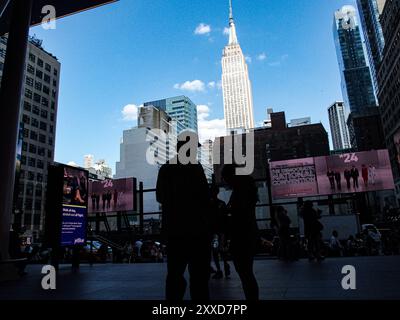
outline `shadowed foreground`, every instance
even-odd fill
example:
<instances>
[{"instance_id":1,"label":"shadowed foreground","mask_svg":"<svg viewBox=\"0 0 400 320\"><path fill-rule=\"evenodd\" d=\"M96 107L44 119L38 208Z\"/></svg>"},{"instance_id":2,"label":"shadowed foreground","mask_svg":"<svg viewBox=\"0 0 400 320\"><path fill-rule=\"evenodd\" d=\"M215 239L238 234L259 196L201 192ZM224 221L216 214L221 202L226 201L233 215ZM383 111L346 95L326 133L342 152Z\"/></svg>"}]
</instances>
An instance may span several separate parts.
<instances>
[{"instance_id":1,"label":"shadowed foreground","mask_svg":"<svg viewBox=\"0 0 400 320\"><path fill-rule=\"evenodd\" d=\"M287 300L308 299L400 299L400 256L381 257L332 258L320 263L303 260L293 263L286 263L276 260L256 260L255 265L256 276L259 283L261 299ZM57 290L51 291L45 291L41 289L41 266L29 266L26 270L30 273L21 280L0 283L0 300L20 299L85 300L164 300L164 284L166 269L166 264L106 264L93 266L83 265L78 273L72 273L69 266L62 266L57 279ZM210 280L211 299L220 300L239 300L244 298L239 279L234 271L230 279ZM357 290L344 291L341 286L342 275L341 270L344 265L354 265L357 271Z\"/></svg>"}]
</instances>

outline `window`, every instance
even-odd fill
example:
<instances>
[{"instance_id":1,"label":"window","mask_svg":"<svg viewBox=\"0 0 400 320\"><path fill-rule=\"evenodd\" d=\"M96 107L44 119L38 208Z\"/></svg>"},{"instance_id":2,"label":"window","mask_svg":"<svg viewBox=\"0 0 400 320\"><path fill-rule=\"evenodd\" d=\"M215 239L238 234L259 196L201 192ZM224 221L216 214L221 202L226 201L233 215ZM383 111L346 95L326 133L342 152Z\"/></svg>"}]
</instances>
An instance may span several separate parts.
<instances>
[{"instance_id":1,"label":"window","mask_svg":"<svg viewBox=\"0 0 400 320\"><path fill-rule=\"evenodd\" d=\"M31 131L30 134L30 139L37 141L38 137L37 133L33 131Z\"/></svg>"},{"instance_id":2,"label":"window","mask_svg":"<svg viewBox=\"0 0 400 320\"><path fill-rule=\"evenodd\" d=\"M32 111L33 114L38 115L40 114L40 108L39 107L34 105Z\"/></svg>"},{"instance_id":3,"label":"window","mask_svg":"<svg viewBox=\"0 0 400 320\"><path fill-rule=\"evenodd\" d=\"M44 162L41 160L37 160L37 168L42 169L44 169Z\"/></svg>"},{"instance_id":4,"label":"window","mask_svg":"<svg viewBox=\"0 0 400 320\"><path fill-rule=\"evenodd\" d=\"M34 158L29 157L28 160L28 165L31 167L36 167L36 159Z\"/></svg>"},{"instance_id":5,"label":"window","mask_svg":"<svg viewBox=\"0 0 400 320\"><path fill-rule=\"evenodd\" d=\"M50 83L50 76L46 74L44 74L44 78L43 78L46 83Z\"/></svg>"},{"instance_id":6,"label":"window","mask_svg":"<svg viewBox=\"0 0 400 320\"><path fill-rule=\"evenodd\" d=\"M26 85L31 86L33 86L34 81L33 78L29 77L26 77Z\"/></svg>"},{"instance_id":7,"label":"window","mask_svg":"<svg viewBox=\"0 0 400 320\"><path fill-rule=\"evenodd\" d=\"M40 226L41 222L41 215L39 214L34 214L33 217L33 225L36 226ZM38 210L40 210L39 208Z\"/></svg>"},{"instance_id":8,"label":"window","mask_svg":"<svg viewBox=\"0 0 400 320\"><path fill-rule=\"evenodd\" d=\"M32 106L29 102L25 101L24 102L24 110L29 111L30 113Z\"/></svg>"},{"instance_id":9,"label":"window","mask_svg":"<svg viewBox=\"0 0 400 320\"><path fill-rule=\"evenodd\" d=\"M54 127L55 126L51 125L49 127L49 132L53 134L54 132Z\"/></svg>"},{"instance_id":10,"label":"window","mask_svg":"<svg viewBox=\"0 0 400 320\"><path fill-rule=\"evenodd\" d=\"M36 60L36 59L35 55L31 53L29 53L29 61L33 62L34 64Z\"/></svg>"},{"instance_id":11,"label":"window","mask_svg":"<svg viewBox=\"0 0 400 320\"><path fill-rule=\"evenodd\" d=\"M43 97L42 98L42 106L48 107L49 105L49 100L47 98ZM47 119L47 115L46 113L46 117ZM46 112L47 114L47 111Z\"/></svg>"},{"instance_id":12,"label":"window","mask_svg":"<svg viewBox=\"0 0 400 320\"><path fill-rule=\"evenodd\" d=\"M27 68L27 72L33 75L35 71L34 67L32 65L28 64Z\"/></svg>"},{"instance_id":13,"label":"window","mask_svg":"<svg viewBox=\"0 0 400 320\"><path fill-rule=\"evenodd\" d=\"M21 163L22 165L26 165L26 156L21 156Z\"/></svg>"},{"instance_id":14,"label":"window","mask_svg":"<svg viewBox=\"0 0 400 320\"><path fill-rule=\"evenodd\" d=\"M34 102L39 103L41 102L41 96L39 94L35 93L34 94Z\"/></svg>"},{"instance_id":15,"label":"window","mask_svg":"<svg viewBox=\"0 0 400 320\"><path fill-rule=\"evenodd\" d=\"M29 146L29 152L33 154L36 154L37 148L35 145L31 144Z\"/></svg>"},{"instance_id":16,"label":"window","mask_svg":"<svg viewBox=\"0 0 400 320\"><path fill-rule=\"evenodd\" d=\"M27 142L23 142L22 147L22 151L27 151L28 147L28 146Z\"/></svg>"},{"instance_id":17,"label":"window","mask_svg":"<svg viewBox=\"0 0 400 320\"><path fill-rule=\"evenodd\" d=\"M28 138L29 136L29 129L26 129L25 127L24 132L24 138Z\"/></svg>"},{"instance_id":18,"label":"window","mask_svg":"<svg viewBox=\"0 0 400 320\"><path fill-rule=\"evenodd\" d=\"M56 87L57 86L57 82L54 78L53 80L53 87Z\"/></svg>"},{"instance_id":19,"label":"window","mask_svg":"<svg viewBox=\"0 0 400 320\"><path fill-rule=\"evenodd\" d=\"M41 156L45 156L45 149L46 148L40 147L38 149L38 155Z\"/></svg>"},{"instance_id":20,"label":"window","mask_svg":"<svg viewBox=\"0 0 400 320\"><path fill-rule=\"evenodd\" d=\"M52 90L52 97L55 98L56 98L56 92L57 94L56 90Z\"/></svg>"},{"instance_id":21,"label":"window","mask_svg":"<svg viewBox=\"0 0 400 320\"><path fill-rule=\"evenodd\" d=\"M41 91L42 89L42 84L41 83L36 81L35 84L35 88L36 90Z\"/></svg>"},{"instance_id":22,"label":"window","mask_svg":"<svg viewBox=\"0 0 400 320\"><path fill-rule=\"evenodd\" d=\"M37 181L39 182L43 182L43 175L39 173L37 175Z\"/></svg>"},{"instance_id":23,"label":"window","mask_svg":"<svg viewBox=\"0 0 400 320\"><path fill-rule=\"evenodd\" d=\"M52 157L52 151L50 150L48 150L48 158L52 159L53 155Z\"/></svg>"},{"instance_id":24,"label":"window","mask_svg":"<svg viewBox=\"0 0 400 320\"><path fill-rule=\"evenodd\" d=\"M33 172L29 171L28 172L28 180L33 181L35 178L35 174Z\"/></svg>"},{"instance_id":25,"label":"window","mask_svg":"<svg viewBox=\"0 0 400 320\"><path fill-rule=\"evenodd\" d=\"M53 71L54 76L57 76L58 75L58 71L55 67Z\"/></svg>"},{"instance_id":26,"label":"window","mask_svg":"<svg viewBox=\"0 0 400 320\"><path fill-rule=\"evenodd\" d=\"M38 66L43 67L43 59L42 61L39 57L37 63Z\"/></svg>"},{"instance_id":27,"label":"window","mask_svg":"<svg viewBox=\"0 0 400 320\"><path fill-rule=\"evenodd\" d=\"M40 200L36 200L35 202L35 206L34 209L37 210L41 210L41 202ZM35 218L37 215L34 215ZM40 218L40 214L39 217ZM40 221L40 219L38 220Z\"/></svg>"},{"instance_id":28,"label":"window","mask_svg":"<svg viewBox=\"0 0 400 320\"><path fill-rule=\"evenodd\" d=\"M24 124L30 124L30 117L26 115L23 115L23 116L22 120Z\"/></svg>"},{"instance_id":29,"label":"window","mask_svg":"<svg viewBox=\"0 0 400 320\"><path fill-rule=\"evenodd\" d=\"M50 118L51 121L54 121L55 117L54 113L51 113Z\"/></svg>"},{"instance_id":30,"label":"window","mask_svg":"<svg viewBox=\"0 0 400 320\"><path fill-rule=\"evenodd\" d=\"M28 89L25 89L25 97L29 99L32 99L32 95L33 95L32 91Z\"/></svg>"},{"instance_id":31,"label":"window","mask_svg":"<svg viewBox=\"0 0 400 320\"><path fill-rule=\"evenodd\" d=\"M41 117L47 119L48 117L48 112L45 110L41 110Z\"/></svg>"},{"instance_id":32,"label":"window","mask_svg":"<svg viewBox=\"0 0 400 320\"><path fill-rule=\"evenodd\" d=\"M46 63L45 64L45 70L49 72L51 72L51 68L50 64Z\"/></svg>"},{"instance_id":33,"label":"window","mask_svg":"<svg viewBox=\"0 0 400 320\"><path fill-rule=\"evenodd\" d=\"M47 124L46 123L41 121L40 124L40 129L46 131L47 131Z\"/></svg>"},{"instance_id":34,"label":"window","mask_svg":"<svg viewBox=\"0 0 400 320\"><path fill-rule=\"evenodd\" d=\"M50 91L49 87L45 86L43 86L43 92L49 95L50 93Z\"/></svg>"},{"instance_id":35,"label":"window","mask_svg":"<svg viewBox=\"0 0 400 320\"><path fill-rule=\"evenodd\" d=\"M44 143L46 143L46 136L42 134L40 134L39 137L39 142Z\"/></svg>"},{"instance_id":36,"label":"window","mask_svg":"<svg viewBox=\"0 0 400 320\"><path fill-rule=\"evenodd\" d=\"M52 101L51 104L51 109L54 110L55 108L55 101Z\"/></svg>"},{"instance_id":37,"label":"window","mask_svg":"<svg viewBox=\"0 0 400 320\"><path fill-rule=\"evenodd\" d=\"M49 137L48 142L49 145L52 146L53 146L53 138Z\"/></svg>"},{"instance_id":38,"label":"window","mask_svg":"<svg viewBox=\"0 0 400 320\"><path fill-rule=\"evenodd\" d=\"M43 77L43 72L39 70L36 70L36 77L42 79Z\"/></svg>"},{"instance_id":39,"label":"window","mask_svg":"<svg viewBox=\"0 0 400 320\"><path fill-rule=\"evenodd\" d=\"M39 126L39 121L37 119L33 118L31 120L31 124L33 127L38 128Z\"/></svg>"}]
</instances>

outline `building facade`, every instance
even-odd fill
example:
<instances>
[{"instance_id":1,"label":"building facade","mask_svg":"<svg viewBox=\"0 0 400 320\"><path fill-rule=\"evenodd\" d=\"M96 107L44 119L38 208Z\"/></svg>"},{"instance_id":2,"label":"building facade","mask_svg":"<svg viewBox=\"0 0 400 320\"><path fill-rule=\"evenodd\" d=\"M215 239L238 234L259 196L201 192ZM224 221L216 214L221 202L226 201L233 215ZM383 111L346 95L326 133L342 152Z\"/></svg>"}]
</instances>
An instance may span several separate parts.
<instances>
[{"instance_id":1,"label":"building facade","mask_svg":"<svg viewBox=\"0 0 400 320\"><path fill-rule=\"evenodd\" d=\"M328 134L322 124L312 124L294 127L289 127L286 122L285 112L271 113L271 127L255 129L251 134L254 134L254 171L252 177L258 180L267 180L268 161L275 161L296 159L320 156L326 156L330 154L329 141ZM220 164L214 164L214 170L217 182L221 184L221 171L224 165L224 154L226 137L219 137L214 143L214 153L216 152L215 148L219 145ZM244 152L247 147L244 142L243 146Z\"/></svg>"},{"instance_id":2,"label":"building facade","mask_svg":"<svg viewBox=\"0 0 400 320\"><path fill-rule=\"evenodd\" d=\"M230 1L229 35L229 44L223 49L222 66L222 83L224 110L226 126L227 131L238 130L248 130L254 128L253 101L251 83L249 77L248 67L243 53L238 41L235 24L232 11L232 5Z\"/></svg>"},{"instance_id":3,"label":"building facade","mask_svg":"<svg viewBox=\"0 0 400 320\"><path fill-rule=\"evenodd\" d=\"M160 100L148 102L144 103L144 107L152 106L161 110L167 113L175 123L176 129L177 134L178 134L185 130L192 130L198 132L197 105L191 101L191 99L185 96L178 96Z\"/></svg>"},{"instance_id":4,"label":"building facade","mask_svg":"<svg viewBox=\"0 0 400 320\"><path fill-rule=\"evenodd\" d=\"M45 51L40 40L31 37L29 41L26 59L26 67L20 116L20 126L23 130L20 175L16 185L18 193L15 198L13 222L26 226L27 236L38 237L43 228L48 165L53 163L54 157L59 86L61 65L55 56ZM0 39L0 78L1 78L7 42L7 37L3 35Z\"/></svg>"},{"instance_id":5,"label":"building facade","mask_svg":"<svg viewBox=\"0 0 400 320\"><path fill-rule=\"evenodd\" d=\"M357 0L357 4L359 12L368 56L371 73L375 90L376 96L378 91L377 70L382 60L385 43L382 28L380 21L380 15L382 12L384 4L386 0Z\"/></svg>"},{"instance_id":6,"label":"building facade","mask_svg":"<svg viewBox=\"0 0 400 320\"><path fill-rule=\"evenodd\" d=\"M379 92L378 97L380 105L383 126L383 130L386 143L389 150L396 186L396 190L398 202L400 203L400 0L387 0L381 18L381 22L386 45L384 51L383 59L378 72L378 78Z\"/></svg>"},{"instance_id":7,"label":"building facade","mask_svg":"<svg viewBox=\"0 0 400 320\"><path fill-rule=\"evenodd\" d=\"M367 108L376 106L376 99L369 66L368 67L362 41L360 29L356 16L357 10L352 6L345 6L336 12L335 11L333 29L334 37L341 77L342 89L343 96L346 107L348 107L350 112L362 113Z\"/></svg>"},{"instance_id":8,"label":"building facade","mask_svg":"<svg viewBox=\"0 0 400 320\"><path fill-rule=\"evenodd\" d=\"M333 147L335 151L348 149L351 148L349 133L348 127L346 121L347 116L345 108L344 102L336 102L328 108L328 112L332 139Z\"/></svg>"}]
</instances>

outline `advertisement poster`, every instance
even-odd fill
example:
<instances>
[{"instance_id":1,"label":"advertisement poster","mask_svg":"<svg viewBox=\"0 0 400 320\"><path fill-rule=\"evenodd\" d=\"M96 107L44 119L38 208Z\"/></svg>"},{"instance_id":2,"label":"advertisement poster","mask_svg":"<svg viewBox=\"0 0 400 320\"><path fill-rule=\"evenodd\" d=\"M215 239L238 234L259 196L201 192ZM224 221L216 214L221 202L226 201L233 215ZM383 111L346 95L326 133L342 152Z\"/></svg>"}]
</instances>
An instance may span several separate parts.
<instances>
[{"instance_id":1,"label":"advertisement poster","mask_svg":"<svg viewBox=\"0 0 400 320\"><path fill-rule=\"evenodd\" d=\"M272 194L274 199L279 199L328 195L364 192L395 189L388 151L386 150L379 150L377 151L350 153L346 154L312 158L285 161L271 162L270 166L272 189Z\"/></svg>"},{"instance_id":2,"label":"advertisement poster","mask_svg":"<svg viewBox=\"0 0 400 320\"><path fill-rule=\"evenodd\" d=\"M86 171L75 168L68 167L64 167L63 191L62 214L61 246L65 246L84 245L86 241L87 231L88 194L88 174Z\"/></svg>"},{"instance_id":3,"label":"advertisement poster","mask_svg":"<svg viewBox=\"0 0 400 320\"><path fill-rule=\"evenodd\" d=\"M318 193L316 181L316 171L313 157L312 158L300 159L277 162L271 162L270 166L271 174L272 192L273 198L279 199L280 198L288 198L308 196L309 195Z\"/></svg>"},{"instance_id":4,"label":"advertisement poster","mask_svg":"<svg viewBox=\"0 0 400 320\"><path fill-rule=\"evenodd\" d=\"M136 182L134 178L127 178L125 179L117 179L115 180L109 179L102 181L89 181L89 213L104 212L134 211L134 195Z\"/></svg>"}]
</instances>

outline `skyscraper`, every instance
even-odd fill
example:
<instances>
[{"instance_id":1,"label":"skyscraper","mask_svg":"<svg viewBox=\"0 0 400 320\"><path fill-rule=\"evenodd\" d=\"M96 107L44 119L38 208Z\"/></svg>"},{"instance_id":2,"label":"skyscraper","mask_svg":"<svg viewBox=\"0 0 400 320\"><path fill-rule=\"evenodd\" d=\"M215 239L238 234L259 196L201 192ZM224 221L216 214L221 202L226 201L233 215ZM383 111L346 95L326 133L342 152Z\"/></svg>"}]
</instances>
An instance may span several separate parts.
<instances>
[{"instance_id":1,"label":"skyscraper","mask_svg":"<svg viewBox=\"0 0 400 320\"><path fill-rule=\"evenodd\" d=\"M244 55L238 41L233 15L232 6L232 1L230 0L229 33L229 44L223 49L222 66L222 82L224 109L226 128L228 131L235 130L248 130L254 128L253 103L251 84L249 77L248 68Z\"/></svg>"},{"instance_id":2,"label":"skyscraper","mask_svg":"<svg viewBox=\"0 0 400 320\"><path fill-rule=\"evenodd\" d=\"M378 71L378 75L379 93L378 97L380 105L385 140L389 150L396 186L396 192L399 205L400 203L400 61L399 57L400 47L400 0L387 0L381 18L381 22L386 45L382 62Z\"/></svg>"},{"instance_id":3,"label":"skyscraper","mask_svg":"<svg viewBox=\"0 0 400 320\"><path fill-rule=\"evenodd\" d=\"M18 193L15 197L13 221L26 227L26 236L32 236L36 238L43 227L44 210L45 204L44 200L47 183L47 169L54 159L58 97L61 65L57 58L43 49L41 40L31 37L28 44L24 84L22 92L20 119L20 127L23 131L21 159L21 169L19 178L16 182ZM1 78L7 43L7 36L0 36L0 80Z\"/></svg>"},{"instance_id":4,"label":"skyscraper","mask_svg":"<svg viewBox=\"0 0 400 320\"><path fill-rule=\"evenodd\" d=\"M197 114L197 107L188 97L184 96L178 96L165 99L143 103L145 107L153 106L165 112L170 116L172 120L176 120L176 130L177 134L178 134L187 129L192 130L196 132L198 131Z\"/></svg>"},{"instance_id":5,"label":"skyscraper","mask_svg":"<svg viewBox=\"0 0 400 320\"><path fill-rule=\"evenodd\" d=\"M385 43L382 28L380 21L380 15L383 9L383 5L386 0L357 0L357 4L359 11L368 55L370 68L376 95L378 91L377 74L377 70L382 60Z\"/></svg>"},{"instance_id":6,"label":"skyscraper","mask_svg":"<svg viewBox=\"0 0 400 320\"><path fill-rule=\"evenodd\" d=\"M346 114L345 107L343 102L336 102L328 108L329 119L332 139L334 150L342 150L351 148L349 135L349 131L346 122Z\"/></svg>"},{"instance_id":7,"label":"skyscraper","mask_svg":"<svg viewBox=\"0 0 400 320\"><path fill-rule=\"evenodd\" d=\"M363 110L370 107L376 107L376 100L369 67L367 65L359 26L357 21L356 10L353 6L345 6L335 13L334 19L333 30L342 82L342 91L345 104L351 112L355 112L362 115Z\"/></svg>"}]
</instances>

